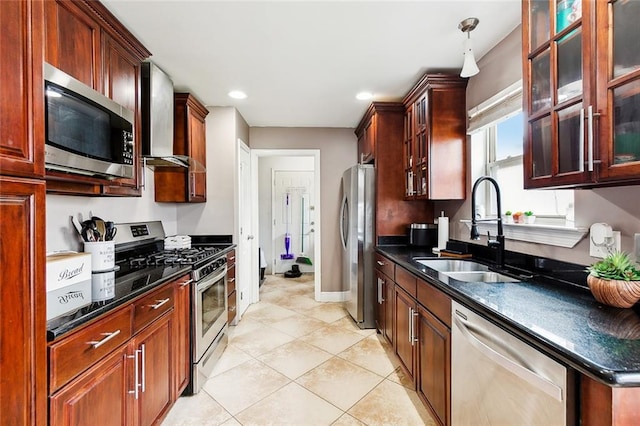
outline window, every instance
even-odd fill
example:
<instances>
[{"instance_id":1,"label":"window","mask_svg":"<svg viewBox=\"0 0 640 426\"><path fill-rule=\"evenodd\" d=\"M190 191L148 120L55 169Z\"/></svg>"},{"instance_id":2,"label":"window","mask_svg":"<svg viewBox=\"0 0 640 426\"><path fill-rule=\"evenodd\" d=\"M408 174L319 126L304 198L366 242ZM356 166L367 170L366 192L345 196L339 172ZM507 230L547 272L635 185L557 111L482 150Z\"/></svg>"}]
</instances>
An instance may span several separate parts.
<instances>
[{"instance_id":1,"label":"window","mask_svg":"<svg viewBox=\"0 0 640 426\"><path fill-rule=\"evenodd\" d=\"M470 125L472 157L472 181L483 175L489 175L497 180L501 189L502 215L507 211L532 211L540 221L564 225L567 213L571 221L574 197L573 190L523 190L523 143L524 117L521 107L521 87L515 86L470 111ZM481 215L484 209L486 215L495 217L498 213L496 210L495 191L488 185L478 188L477 196L478 204L484 203L478 210Z\"/></svg>"}]
</instances>

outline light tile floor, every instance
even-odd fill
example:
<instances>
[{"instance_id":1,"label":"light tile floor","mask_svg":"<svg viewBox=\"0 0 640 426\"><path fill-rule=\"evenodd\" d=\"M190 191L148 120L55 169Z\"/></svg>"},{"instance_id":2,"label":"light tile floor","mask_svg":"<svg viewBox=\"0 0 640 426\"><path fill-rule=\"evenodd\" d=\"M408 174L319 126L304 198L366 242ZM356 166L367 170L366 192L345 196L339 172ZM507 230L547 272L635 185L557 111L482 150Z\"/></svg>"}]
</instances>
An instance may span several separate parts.
<instances>
[{"instance_id":1,"label":"light tile floor","mask_svg":"<svg viewBox=\"0 0 640 426\"><path fill-rule=\"evenodd\" d=\"M164 421L163 425L404 425L435 424L413 390L393 356L388 352L392 348L373 330L359 330L340 303L320 303L315 301L312 275L290 280L274 276L268 276L260 291L261 301L249 307L238 325L230 327L229 344L202 391L194 396L180 397Z\"/></svg>"}]
</instances>

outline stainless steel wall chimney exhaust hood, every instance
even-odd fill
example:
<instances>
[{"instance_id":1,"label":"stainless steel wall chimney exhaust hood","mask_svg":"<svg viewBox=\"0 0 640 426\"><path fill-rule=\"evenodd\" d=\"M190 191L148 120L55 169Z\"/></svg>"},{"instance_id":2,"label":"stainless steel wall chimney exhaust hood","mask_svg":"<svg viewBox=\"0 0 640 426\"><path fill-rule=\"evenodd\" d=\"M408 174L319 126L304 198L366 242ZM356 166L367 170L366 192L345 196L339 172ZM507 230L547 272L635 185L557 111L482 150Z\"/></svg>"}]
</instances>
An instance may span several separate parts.
<instances>
[{"instance_id":1,"label":"stainless steel wall chimney exhaust hood","mask_svg":"<svg viewBox=\"0 0 640 426\"><path fill-rule=\"evenodd\" d=\"M167 166L189 167L190 158L186 156L173 155L174 123L174 98L173 83L169 76L153 63L149 62L142 62L142 121L142 155L145 159L145 165L154 167Z\"/></svg>"}]
</instances>

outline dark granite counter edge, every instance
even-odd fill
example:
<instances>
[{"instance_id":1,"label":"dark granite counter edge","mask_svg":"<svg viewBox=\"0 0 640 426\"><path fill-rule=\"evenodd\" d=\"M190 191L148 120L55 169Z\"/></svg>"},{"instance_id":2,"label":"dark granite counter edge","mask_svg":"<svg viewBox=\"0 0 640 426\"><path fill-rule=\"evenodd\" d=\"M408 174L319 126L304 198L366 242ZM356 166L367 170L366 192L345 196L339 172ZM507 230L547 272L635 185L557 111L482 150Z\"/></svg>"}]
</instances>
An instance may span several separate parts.
<instances>
[{"instance_id":1,"label":"dark granite counter edge","mask_svg":"<svg viewBox=\"0 0 640 426\"><path fill-rule=\"evenodd\" d=\"M63 336L73 330L102 315L117 308L134 299L156 288L190 272L192 266L185 266L174 273L150 284L133 291L128 295L103 306L99 309L94 310L82 316L72 320L58 327L52 328L47 328L47 341L51 342Z\"/></svg>"},{"instance_id":2,"label":"dark granite counter edge","mask_svg":"<svg viewBox=\"0 0 640 426\"><path fill-rule=\"evenodd\" d=\"M500 327L514 334L551 357L608 386L617 387L635 387L640 386L640 372L626 372L607 370L602 369L588 360L565 348L557 345L553 342L538 334L526 326L502 315L482 303L459 292L437 278L417 269L415 264L407 259L415 257L438 257L431 252L408 249L403 250L403 246L377 246L376 251L433 285L448 295L453 299L465 305ZM404 250L406 254L398 254Z\"/></svg>"}]
</instances>

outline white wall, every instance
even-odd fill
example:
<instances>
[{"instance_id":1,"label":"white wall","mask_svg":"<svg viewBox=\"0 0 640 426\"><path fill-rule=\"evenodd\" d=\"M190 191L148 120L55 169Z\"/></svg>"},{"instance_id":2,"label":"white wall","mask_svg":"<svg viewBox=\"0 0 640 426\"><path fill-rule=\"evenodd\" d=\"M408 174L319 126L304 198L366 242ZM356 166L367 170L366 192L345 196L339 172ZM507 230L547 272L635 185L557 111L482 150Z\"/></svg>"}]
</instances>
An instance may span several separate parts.
<instances>
[{"instance_id":1,"label":"white wall","mask_svg":"<svg viewBox=\"0 0 640 426\"><path fill-rule=\"evenodd\" d=\"M259 232L260 238L259 245L263 249L267 263L266 274L272 274L273 244L272 225L273 221L272 212L272 171L276 170L297 171L314 171L314 157L308 157L266 156L259 158L259 168L258 172L259 186Z\"/></svg>"},{"instance_id":2,"label":"white wall","mask_svg":"<svg viewBox=\"0 0 640 426\"><path fill-rule=\"evenodd\" d=\"M244 143L248 143L248 125L234 107L210 107L206 120L206 135L207 145L206 149L207 185L207 199L206 203L182 204L177 206L178 234L229 234L234 235L234 242L238 241L235 235L237 217L233 203L236 198L237 178L236 174L237 162L236 150L238 137L244 138Z\"/></svg>"},{"instance_id":3,"label":"white wall","mask_svg":"<svg viewBox=\"0 0 640 426\"><path fill-rule=\"evenodd\" d=\"M640 185L623 187L575 190L575 218L576 226L589 227L595 222L604 222L610 224L614 229L622 231L622 249L631 252L633 248L633 234L640 231ZM521 51L521 27L518 27L477 62L481 72L470 79L467 90L467 109L472 108L522 78ZM571 249L546 245L507 240L506 245L507 250L543 256L586 265L596 260L589 256L589 243L588 236ZM435 202L435 212L445 211L451 218L450 237L459 240L470 241L468 227L458 221L471 218L470 192L472 187L471 177L469 176L467 200L463 202ZM483 245L486 239L482 238Z\"/></svg>"},{"instance_id":4,"label":"white wall","mask_svg":"<svg viewBox=\"0 0 640 426\"><path fill-rule=\"evenodd\" d=\"M145 168L145 177L146 187L143 191L142 197L94 197L57 195L47 194L46 199L46 215L47 239L46 243L47 251L69 250L82 251L82 244L70 222L71 214L77 218L79 214L86 219L94 215L116 223L155 220L162 221L166 235L176 234L177 229L176 206L170 203L155 203L154 198L154 191L153 172Z\"/></svg>"},{"instance_id":5,"label":"white wall","mask_svg":"<svg viewBox=\"0 0 640 426\"><path fill-rule=\"evenodd\" d=\"M357 141L353 129L339 128L267 128L255 127L250 129L251 149L320 149L321 211L321 227L322 231L321 242L322 274L321 291L326 292L332 292L343 291L341 273L341 253L339 235L340 184L343 171L357 163Z\"/></svg>"}]
</instances>

